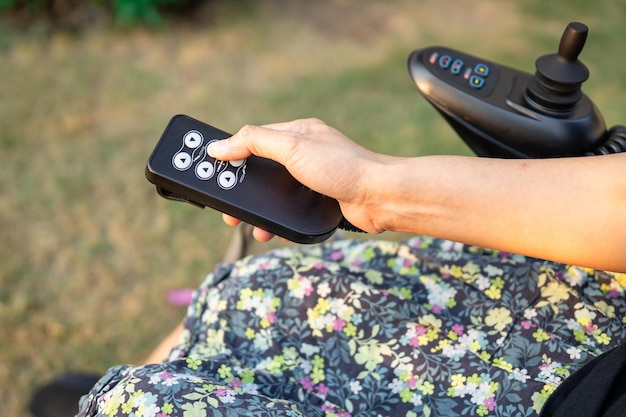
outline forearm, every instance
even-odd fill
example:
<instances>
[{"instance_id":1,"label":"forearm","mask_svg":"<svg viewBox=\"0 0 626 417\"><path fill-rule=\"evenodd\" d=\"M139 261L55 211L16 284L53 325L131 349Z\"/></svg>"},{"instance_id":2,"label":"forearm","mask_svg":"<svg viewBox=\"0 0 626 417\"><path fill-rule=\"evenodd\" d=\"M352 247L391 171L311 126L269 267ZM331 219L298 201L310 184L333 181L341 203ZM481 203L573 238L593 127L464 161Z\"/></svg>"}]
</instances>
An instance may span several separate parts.
<instances>
[{"instance_id":1,"label":"forearm","mask_svg":"<svg viewBox=\"0 0 626 417\"><path fill-rule=\"evenodd\" d=\"M406 159L392 158L387 159L369 187L380 191L369 197L373 220L378 223L380 229L418 233L569 263L611 270L626 270L626 256L622 256L626 239L626 166L624 155L590 158L535 160L507 160L445 156L432 156Z\"/></svg>"},{"instance_id":2,"label":"forearm","mask_svg":"<svg viewBox=\"0 0 626 417\"><path fill-rule=\"evenodd\" d=\"M272 159L284 165L295 178L315 191L339 200L344 216L355 226L370 232L389 230L424 234L532 256L608 270L626 271L626 256L622 256L623 246L626 241L626 153L608 156L535 160L504 160L469 157L433 156L414 158L398 158L374 153L356 144L340 132L315 119L304 119L262 127L246 126L228 140L214 142L208 153L219 159L243 159L253 154ZM262 241L271 238L271 233L265 232Z\"/></svg>"}]
</instances>

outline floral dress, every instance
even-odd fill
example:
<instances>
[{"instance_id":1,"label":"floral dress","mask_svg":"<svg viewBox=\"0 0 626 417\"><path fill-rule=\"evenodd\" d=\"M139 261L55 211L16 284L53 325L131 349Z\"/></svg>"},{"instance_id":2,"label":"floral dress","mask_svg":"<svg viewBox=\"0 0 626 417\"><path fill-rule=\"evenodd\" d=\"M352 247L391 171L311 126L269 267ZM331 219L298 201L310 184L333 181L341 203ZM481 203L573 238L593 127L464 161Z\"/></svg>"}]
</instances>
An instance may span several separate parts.
<instances>
[{"instance_id":1,"label":"floral dress","mask_svg":"<svg viewBox=\"0 0 626 417\"><path fill-rule=\"evenodd\" d=\"M626 275L589 270L425 237L417 237L405 242L342 241L306 247L282 249L218 266L199 287L188 310L182 338L166 362L157 365L113 367L82 401L79 416L180 417L231 416L536 416L559 383L597 355L626 340Z\"/></svg>"}]
</instances>

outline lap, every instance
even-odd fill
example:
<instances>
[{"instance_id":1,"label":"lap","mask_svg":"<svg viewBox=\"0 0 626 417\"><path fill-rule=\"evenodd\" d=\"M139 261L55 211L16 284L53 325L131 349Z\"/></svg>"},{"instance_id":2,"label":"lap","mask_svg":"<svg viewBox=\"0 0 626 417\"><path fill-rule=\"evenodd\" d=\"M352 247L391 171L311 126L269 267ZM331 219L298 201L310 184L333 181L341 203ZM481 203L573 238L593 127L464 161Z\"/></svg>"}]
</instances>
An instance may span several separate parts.
<instances>
[{"instance_id":1,"label":"lap","mask_svg":"<svg viewBox=\"0 0 626 417\"><path fill-rule=\"evenodd\" d=\"M187 313L183 340L163 365L114 367L82 404L94 415L123 415L141 414L145 415L244 415L262 410L267 415L440 415L534 415L559 383L594 356L623 341L626 310L623 277L429 238L417 238L401 243L374 241L343 241L323 245L280 250L219 266L200 286Z\"/></svg>"}]
</instances>

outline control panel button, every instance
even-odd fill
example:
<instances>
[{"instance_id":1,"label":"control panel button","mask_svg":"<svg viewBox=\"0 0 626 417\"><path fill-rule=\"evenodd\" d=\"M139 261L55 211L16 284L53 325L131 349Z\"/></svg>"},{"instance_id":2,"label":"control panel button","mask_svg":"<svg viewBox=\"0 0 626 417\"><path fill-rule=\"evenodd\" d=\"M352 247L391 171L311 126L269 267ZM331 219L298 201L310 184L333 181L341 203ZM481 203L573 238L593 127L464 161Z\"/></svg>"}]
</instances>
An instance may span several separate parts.
<instances>
[{"instance_id":1,"label":"control panel button","mask_svg":"<svg viewBox=\"0 0 626 417\"><path fill-rule=\"evenodd\" d=\"M458 59L457 59L453 61L451 69L451 73L455 75L457 75L461 73L464 63L462 60Z\"/></svg>"},{"instance_id":2,"label":"control panel button","mask_svg":"<svg viewBox=\"0 0 626 417\"><path fill-rule=\"evenodd\" d=\"M473 87L479 89L483 87L485 83L485 80L482 78L475 75L473 75L470 77L469 84Z\"/></svg>"},{"instance_id":3,"label":"control panel button","mask_svg":"<svg viewBox=\"0 0 626 417\"><path fill-rule=\"evenodd\" d=\"M439 64L441 68L446 69L449 67L452 61L452 58L448 55L444 55L439 58Z\"/></svg>"},{"instance_id":4,"label":"control panel button","mask_svg":"<svg viewBox=\"0 0 626 417\"><path fill-rule=\"evenodd\" d=\"M431 64L435 64L439 55L439 53L438 52L434 52L430 55L429 59L429 63Z\"/></svg>"},{"instance_id":5,"label":"control panel button","mask_svg":"<svg viewBox=\"0 0 626 417\"><path fill-rule=\"evenodd\" d=\"M190 131L185 134L183 139L186 146L192 149L194 149L201 145L203 141L203 138L201 133L195 130L191 130L193 131Z\"/></svg>"},{"instance_id":6,"label":"control panel button","mask_svg":"<svg viewBox=\"0 0 626 417\"><path fill-rule=\"evenodd\" d=\"M226 190L231 189L235 186L237 181L237 177L236 174L230 171L224 171L218 175L218 183L221 188L226 189Z\"/></svg>"},{"instance_id":7,"label":"control panel button","mask_svg":"<svg viewBox=\"0 0 626 417\"><path fill-rule=\"evenodd\" d=\"M191 155L186 152L180 152L176 154L175 155L173 159L173 164L175 168L182 171L188 169L191 165L193 161Z\"/></svg>"},{"instance_id":8,"label":"control panel button","mask_svg":"<svg viewBox=\"0 0 626 417\"><path fill-rule=\"evenodd\" d=\"M475 65L474 70L475 73L480 75L485 76L489 75L489 68L487 65L480 63Z\"/></svg>"},{"instance_id":9,"label":"control panel button","mask_svg":"<svg viewBox=\"0 0 626 417\"><path fill-rule=\"evenodd\" d=\"M201 161L196 167L196 174L199 179L204 180L210 179L213 175L215 170L214 166L211 162L207 161Z\"/></svg>"},{"instance_id":10,"label":"control panel button","mask_svg":"<svg viewBox=\"0 0 626 417\"><path fill-rule=\"evenodd\" d=\"M233 160L229 161L229 164L234 167L239 167L245 163L246 161L246 159L240 159L238 160Z\"/></svg>"}]
</instances>

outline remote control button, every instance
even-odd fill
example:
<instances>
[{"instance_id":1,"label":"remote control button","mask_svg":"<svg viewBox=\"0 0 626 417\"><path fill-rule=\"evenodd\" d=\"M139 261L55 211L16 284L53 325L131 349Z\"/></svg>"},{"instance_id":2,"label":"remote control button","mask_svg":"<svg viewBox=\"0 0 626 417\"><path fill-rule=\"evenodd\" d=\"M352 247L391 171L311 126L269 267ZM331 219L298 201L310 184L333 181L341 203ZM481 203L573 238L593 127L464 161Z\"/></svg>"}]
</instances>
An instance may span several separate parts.
<instances>
[{"instance_id":1,"label":"remote control button","mask_svg":"<svg viewBox=\"0 0 626 417\"><path fill-rule=\"evenodd\" d=\"M474 72L480 75L484 76L488 76L489 74L489 68L487 65L480 63L478 64L476 64L474 68Z\"/></svg>"},{"instance_id":2,"label":"remote control button","mask_svg":"<svg viewBox=\"0 0 626 417\"><path fill-rule=\"evenodd\" d=\"M218 175L217 181L219 186L224 189L231 189L235 186L237 181L237 177L235 173L230 171L224 171Z\"/></svg>"},{"instance_id":3,"label":"remote control button","mask_svg":"<svg viewBox=\"0 0 626 417\"><path fill-rule=\"evenodd\" d=\"M245 163L246 161L246 159L242 159L238 160L233 160L229 161L230 165L231 165L234 167L239 167Z\"/></svg>"},{"instance_id":4,"label":"remote control button","mask_svg":"<svg viewBox=\"0 0 626 417\"><path fill-rule=\"evenodd\" d=\"M175 168L182 171L188 169L191 165L193 161L191 155L190 155L186 152L180 152L176 154L175 154L173 158L173 164Z\"/></svg>"},{"instance_id":5,"label":"remote control button","mask_svg":"<svg viewBox=\"0 0 626 417\"><path fill-rule=\"evenodd\" d=\"M458 59L457 59L452 63L451 72L452 74L457 75L461 73L464 63L462 60Z\"/></svg>"},{"instance_id":6,"label":"remote control button","mask_svg":"<svg viewBox=\"0 0 626 417\"><path fill-rule=\"evenodd\" d=\"M448 55L444 55L440 57L439 62L440 67L444 69L447 69L450 65L452 61L452 58Z\"/></svg>"},{"instance_id":7,"label":"remote control button","mask_svg":"<svg viewBox=\"0 0 626 417\"><path fill-rule=\"evenodd\" d=\"M192 149L194 149L201 145L203 141L203 137L201 133L195 130L194 130L187 132L184 136L183 140L186 146Z\"/></svg>"},{"instance_id":8,"label":"remote control button","mask_svg":"<svg viewBox=\"0 0 626 417\"><path fill-rule=\"evenodd\" d=\"M472 87L479 89L483 87L485 82L486 81L482 78L475 75L472 75L470 78L469 82Z\"/></svg>"},{"instance_id":9,"label":"remote control button","mask_svg":"<svg viewBox=\"0 0 626 417\"><path fill-rule=\"evenodd\" d=\"M196 174L199 179L204 180L210 179L213 175L215 171L214 166L211 162L207 161L201 161L196 167Z\"/></svg>"},{"instance_id":10,"label":"remote control button","mask_svg":"<svg viewBox=\"0 0 626 417\"><path fill-rule=\"evenodd\" d=\"M431 64L435 64L439 55L439 53L437 52L433 52L430 57L429 59L429 63Z\"/></svg>"}]
</instances>

